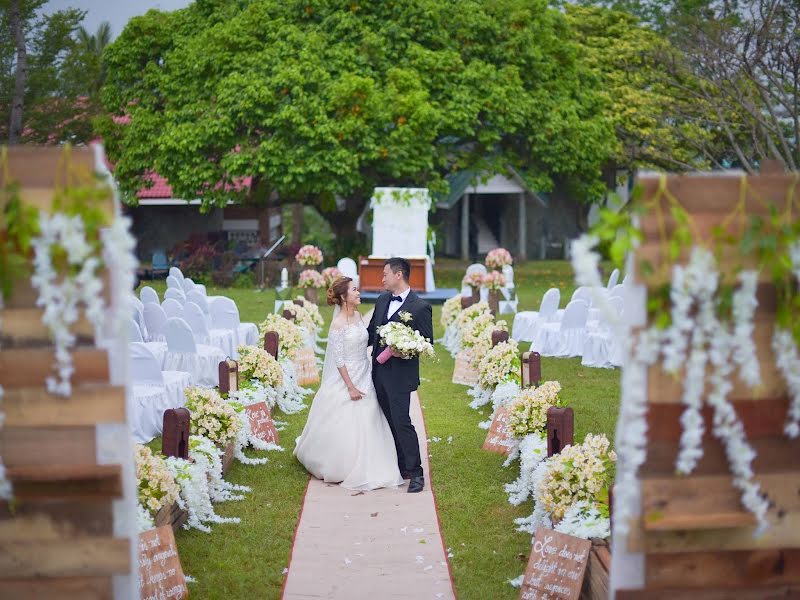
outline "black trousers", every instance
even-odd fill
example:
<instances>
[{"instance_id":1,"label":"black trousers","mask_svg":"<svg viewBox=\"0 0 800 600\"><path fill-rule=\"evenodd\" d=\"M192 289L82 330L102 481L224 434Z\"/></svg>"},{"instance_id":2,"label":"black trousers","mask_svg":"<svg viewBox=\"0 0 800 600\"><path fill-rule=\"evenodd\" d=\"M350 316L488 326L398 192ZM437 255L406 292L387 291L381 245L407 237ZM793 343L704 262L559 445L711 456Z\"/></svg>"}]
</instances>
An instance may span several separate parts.
<instances>
[{"instance_id":1,"label":"black trousers","mask_svg":"<svg viewBox=\"0 0 800 600\"><path fill-rule=\"evenodd\" d=\"M417 433L411 421L409 412L410 404L410 392L395 391L389 380L389 373L381 373L382 366L374 364L373 379L379 404L389 424L394 440L398 458L398 466L401 472L406 472L413 477L423 475Z\"/></svg>"}]
</instances>

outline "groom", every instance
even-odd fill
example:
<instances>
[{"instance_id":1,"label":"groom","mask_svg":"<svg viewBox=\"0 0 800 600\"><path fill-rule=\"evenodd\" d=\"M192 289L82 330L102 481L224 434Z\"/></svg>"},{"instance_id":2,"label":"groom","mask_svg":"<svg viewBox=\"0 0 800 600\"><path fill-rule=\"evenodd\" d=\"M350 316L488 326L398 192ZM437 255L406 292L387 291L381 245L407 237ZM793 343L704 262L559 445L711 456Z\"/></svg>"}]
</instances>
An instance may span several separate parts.
<instances>
[{"instance_id":1,"label":"groom","mask_svg":"<svg viewBox=\"0 0 800 600\"><path fill-rule=\"evenodd\" d=\"M378 298L368 329L369 343L372 347L373 380L379 403L391 428L397 452L399 469L405 479L410 479L408 493L421 492L425 486L417 435L409 414L410 394L419 387L419 357L405 359L395 356L382 364L378 363L377 356L385 349L377 332L378 327L392 321L399 321L401 313L409 313L412 319L406 323L429 340L433 340L432 307L410 289L410 263L402 258L389 258L384 265L383 283L387 291Z\"/></svg>"}]
</instances>

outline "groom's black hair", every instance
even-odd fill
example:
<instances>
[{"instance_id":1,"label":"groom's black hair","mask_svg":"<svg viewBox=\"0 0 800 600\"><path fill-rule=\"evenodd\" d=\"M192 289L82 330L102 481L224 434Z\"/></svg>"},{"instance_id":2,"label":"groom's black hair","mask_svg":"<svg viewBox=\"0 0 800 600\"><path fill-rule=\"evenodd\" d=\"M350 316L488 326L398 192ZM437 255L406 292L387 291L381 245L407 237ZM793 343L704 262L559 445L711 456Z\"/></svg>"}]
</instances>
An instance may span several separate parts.
<instances>
[{"instance_id":1,"label":"groom's black hair","mask_svg":"<svg viewBox=\"0 0 800 600\"><path fill-rule=\"evenodd\" d=\"M396 273L399 271L403 273L403 277L406 283L410 282L410 277L411 267L409 261L403 258L398 257L394 257L386 260L384 264L390 266L392 272Z\"/></svg>"}]
</instances>

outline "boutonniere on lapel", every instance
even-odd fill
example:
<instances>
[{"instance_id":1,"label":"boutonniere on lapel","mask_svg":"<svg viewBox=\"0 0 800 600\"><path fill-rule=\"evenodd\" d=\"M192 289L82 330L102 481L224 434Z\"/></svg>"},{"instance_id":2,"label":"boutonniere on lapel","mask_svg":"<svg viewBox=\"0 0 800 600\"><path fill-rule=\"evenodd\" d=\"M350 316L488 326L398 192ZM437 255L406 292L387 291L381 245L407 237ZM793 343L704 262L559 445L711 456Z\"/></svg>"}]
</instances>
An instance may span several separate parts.
<instances>
[{"instance_id":1,"label":"boutonniere on lapel","mask_svg":"<svg viewBox=\"0 0 800 600\"><path fill-rule=\"evenodd\" d=\"M410 323L413 319L413 317L411 313L407 311L401 311L398 315L399 319L404 323Z\"/></svg>"}]
</instances>

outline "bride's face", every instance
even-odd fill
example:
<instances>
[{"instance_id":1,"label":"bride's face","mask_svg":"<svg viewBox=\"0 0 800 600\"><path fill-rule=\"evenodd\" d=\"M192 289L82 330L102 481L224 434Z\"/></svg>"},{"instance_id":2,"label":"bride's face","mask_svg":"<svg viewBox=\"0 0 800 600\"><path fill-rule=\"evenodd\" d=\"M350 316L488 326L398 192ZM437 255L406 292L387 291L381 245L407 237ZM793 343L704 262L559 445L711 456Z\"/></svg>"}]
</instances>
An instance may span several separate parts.
<instances>
[{"instance_id":1,"label":"bride's face","mask_svg":"<svg viewBox=\"0 0 800 600\"><path fill-rule=\"evenodd\" d=\"M355 284L351 284L351 286L348 290L347 294L345 298L346 303L350 306L356 306L360 305L361 301L360 292L358 288Z\"/></svg>"}]
</instances>

